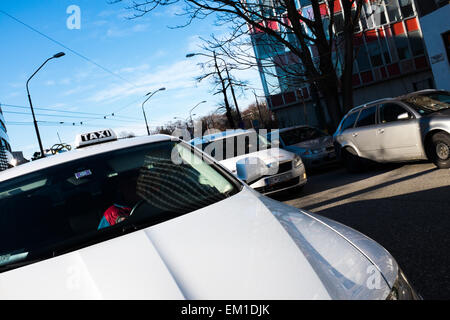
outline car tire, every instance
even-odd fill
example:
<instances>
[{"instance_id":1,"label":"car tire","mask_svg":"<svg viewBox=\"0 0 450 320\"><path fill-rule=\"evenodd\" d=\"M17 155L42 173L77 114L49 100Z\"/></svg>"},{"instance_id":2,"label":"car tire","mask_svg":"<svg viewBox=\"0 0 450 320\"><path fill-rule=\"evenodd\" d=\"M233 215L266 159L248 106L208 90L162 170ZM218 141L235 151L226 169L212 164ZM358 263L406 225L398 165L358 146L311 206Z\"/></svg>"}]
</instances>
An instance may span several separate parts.
<instances>
[{"instance_id":1,"label":"car tire","mask_svg":"<svg viewBox=\"0 0 450 320\"><path fill-rule=\"evenodd\" d=\"M444 132L440 132L433 135L429 140L426 146L427 150L427 154L430 161L434 163L438 168L450 168L450 135Z\"/></svg>"},{"instance_id":2,"label":"car tire","mask_svg":"<svg viewBox=\"0 0 450 320\"><path fill-rule=\"evenodd\" d=\"M353 173L357 173L363 171L364 167L362 159L359 157L354 149L349 147L342 150L342 155L345 167L346 167L347 171Z\"/></svg>"}]
</instances>

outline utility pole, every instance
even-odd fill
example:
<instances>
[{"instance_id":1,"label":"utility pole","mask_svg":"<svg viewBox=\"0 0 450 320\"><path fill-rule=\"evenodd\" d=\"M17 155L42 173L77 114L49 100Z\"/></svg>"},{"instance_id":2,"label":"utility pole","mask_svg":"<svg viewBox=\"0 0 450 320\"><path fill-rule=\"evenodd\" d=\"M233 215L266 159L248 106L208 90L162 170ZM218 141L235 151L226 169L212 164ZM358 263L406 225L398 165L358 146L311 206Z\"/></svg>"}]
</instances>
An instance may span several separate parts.
<instances>
[{"instance_id":1,"label":"utility pole","mask_svg":"<svg viewBox=\"0 0 450 320\"><path fill-rule=\"evenodd\" d=\"M37 122L34 111L30 93L29 88L29 83L32 78L41 70L48 61L59 58L65 55L65 53L64 52L60 52L47 59L29 78L26 83L26 88L29 102L31 111L32 113L33 121L40 150L40 158L46 157L45 156L45 155L41 139Z\"/></svg>"}]
</instances>

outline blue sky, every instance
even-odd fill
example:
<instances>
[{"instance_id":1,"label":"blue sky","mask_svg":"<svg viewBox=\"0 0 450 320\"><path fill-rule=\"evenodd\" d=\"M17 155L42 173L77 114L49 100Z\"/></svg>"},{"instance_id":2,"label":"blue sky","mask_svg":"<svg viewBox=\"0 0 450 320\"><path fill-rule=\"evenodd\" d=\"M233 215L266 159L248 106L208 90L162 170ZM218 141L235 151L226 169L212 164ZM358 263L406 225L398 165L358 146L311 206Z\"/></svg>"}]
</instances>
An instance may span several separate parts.
<instances>
[{"instance_id":1,"label":"blue sky","mask_svg":"<svg viewBox=\"0 0 450 320\"><path fill-rule=\"evenodd\" d=\"M146 132L141 109L142 97L148 92L165 86L167 91L159 92L145 105L151 128L163 124L177 117L188 118L190 108L203 100L209 101L199 106L194 113L198 115L206 114L216 109L220 99L219 95L213 96L210 91L212 85L207 81L198 83L193 79L202 72L197 64L202 58L185 59L186 53L198 51L199 37L207 37L212 33L220 35L227 31L223 27L213 26L213 19L197 21L188 27L179 29L167 28L184 23L185 19L175 15L181 8L177 6L166 7L134 20L125 19L133 13L126 9L124 4L108 4L107 0L0 0L0 9L118 75L114 76L10 18L0 13L0 38L2 45L0 52L0 103L9 105L28 106L25 84L29 76L48 58L63 50L67 56L50 61L30 82L30 90L34 107L100 114L104 115L115 112L116 116L130 117L107 121L96 115L77 115L100 119L73 118L71 114L35 110L38 121L66 122L57 126L41 123L40 132L45 149L59 142L57 132L64 142L72 143L77 133L106 128L112 128L119 132L130 131L142 136ZM30 110L3 106L8 132L13 150L22 151L29 157L38 147ZM66 23L70 15L65 11L72 4L81 8L81 30L68 30ZM249 82L252 87L262 88L257 71L249 70L234 75ZM253 101L253 95L250 91L246 96L240 96L239 101L241 109ZM67 124L83 122L83 126ZM27 125L16 125L17 122L27 122ZM50 117L42 114L61 115Z\"/></svg>"}]
</instances>

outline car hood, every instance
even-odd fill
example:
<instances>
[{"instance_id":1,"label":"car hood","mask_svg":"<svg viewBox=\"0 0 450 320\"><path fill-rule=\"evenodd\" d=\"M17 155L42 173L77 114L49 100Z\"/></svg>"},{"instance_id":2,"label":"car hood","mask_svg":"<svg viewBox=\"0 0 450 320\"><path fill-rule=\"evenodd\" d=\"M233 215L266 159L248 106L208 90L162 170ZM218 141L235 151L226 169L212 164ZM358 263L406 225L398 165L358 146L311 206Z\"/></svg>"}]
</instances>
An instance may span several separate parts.
<instances>
[{"instance_id":1,"label":"car hood","mask_svg":"<svg viewBox=\"0 0 450 320\"><path fill-rule=\"evenodd\" d=\"M349 240L353 231L347 228L337 231L328 224L309 214L267 198L246 187L240 193L208 207L149 228L141 230L64 255L0 274L0 299L228 299L383 299L389 294L390 287L373 272L375 263ZM392 261L392 270L387 269L386 273L395 272L396 263ZM380 247L370 240L366 245Z\"/></svg>"},{"instance_id":2,"label":"car hood","mask_svg":"<svg viewBox=\"0 0 450 320\"><path fill-rule=\"evenodd\" d=\"M330 136L325 136L327 137L323 137L311 140L306 141L291 145L287 146L290 148L295 147L305 149L311 149L324 148L329 146L333 144L333 138Z\"/></svg>"},{"instance_id":3,"label":"car hood","mask_svg":"<svg viewBox=\"0 0 450 320\"><path fill-rule=\"evenodd\" d=\"M249 157L257 157L264 161L266 165L271 166L275 168L278 163L286 161L293 160L295 156L295 154L289 151L283 149L277 148L271 148L269 149L263 150L227 159L220 161L220 165L221 164L231 171L235 172L236 168L236 162L241 159Z\"/></svg>"}]
</instances>

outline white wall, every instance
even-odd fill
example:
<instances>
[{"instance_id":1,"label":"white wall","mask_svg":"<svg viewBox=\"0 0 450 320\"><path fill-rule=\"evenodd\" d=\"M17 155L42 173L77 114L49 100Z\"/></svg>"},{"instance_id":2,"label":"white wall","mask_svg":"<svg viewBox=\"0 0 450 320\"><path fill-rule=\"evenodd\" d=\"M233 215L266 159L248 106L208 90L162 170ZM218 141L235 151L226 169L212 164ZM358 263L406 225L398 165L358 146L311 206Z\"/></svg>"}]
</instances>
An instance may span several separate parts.
<instances>
[{"instance_id":1,"label":"white wall","mask_svg":"<svg viewBox=\"0 0 450 320\"><path fill-rule=\"evenodd\" d=\"M441 89L450 90L450 66L444 44L443 39L441 34L450 30L450 4L443 7L421 18L420 19L420 23L429 58L433 73L437 89ZM443 58L439 59L439 62L433 61L435 59L442 54Z\"/></svg>"}]
</instances>

